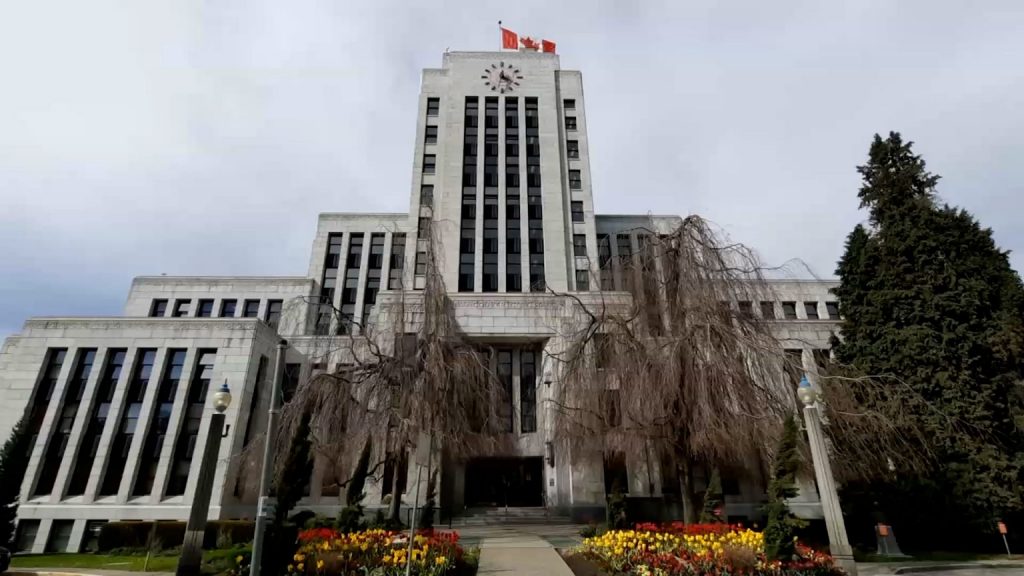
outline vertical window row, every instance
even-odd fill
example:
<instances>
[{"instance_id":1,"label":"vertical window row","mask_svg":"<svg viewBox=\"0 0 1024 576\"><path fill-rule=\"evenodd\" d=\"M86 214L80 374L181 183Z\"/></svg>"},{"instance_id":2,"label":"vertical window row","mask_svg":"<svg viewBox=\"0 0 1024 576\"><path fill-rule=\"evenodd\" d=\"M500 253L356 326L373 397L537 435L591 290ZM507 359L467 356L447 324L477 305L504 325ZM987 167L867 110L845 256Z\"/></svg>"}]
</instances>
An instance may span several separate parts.
<instances>
[{"instance_id":1,"label":"vertical window row","mask_svg":"<svg viewBox=\"0 0 1024 576\"><path fill-rule=\"evenodd\" d=\"M522 292L521 204L520 193L520 173L519 116L518 97L505 97L505 179L506 227L505 231L506 249L506 292Z\"/></svg>"},{"instance_id":2,"label":"vertical window row","mask_svg":"<svg viewBox=\"0 0 1024 576\"><path fill-rule=\"evenodd\" d=\"M47 444L44 454L40 473L35 490L36 495L45 495L51 493L71 434L72 429L96 355L96 349L84 349L78 351L74 371L65 391L56 429Z\"/></svg>"},{"instance_id":3,"label":"vertical window row","mask_svg":"<svg viewBox=\"0 0 1024 576\"><path fill-rule=\"evenodd\" d=\"M542 197L540 167L539 116L537 98L530 97L525 99L527 186L528 223L530 291L542 292L546 290L544 253Z\"/></svg>"},{"instance_id":4,"label":"vertical window row","mask_svg":"<svg viewBox=\"0 0 1024 576\"><path fill-rule=\"evenodd\" d=\"M96 391L93 396L93 404L73 468L67 494L71 496L83 495L86 489L105 425L112 403L114 394L126 357L126 349L111 349L107 351L102 372L96 386Z\"/></svg>"},{"instance_id":5,"label":"vertical window row","mask_svg":"<svg viewBox=\"0 0 1024 576\"><path fill-rule=\"evenodd\" d=\"M631 292L634 284L634 277L633 254L631 239L629 234L616 234L617 252L619 265L622 276L622 289Z\"/></svg>"},{"instance_id":6,"label":"vertical window row","mask_svg":"<svg viewBox=\"0 0 1024 576\"><path fill-rule=\"evenodd\" d=\"M371 237L369 258L365 284L363 305L361 313L361 326L366 327L380 289L384 255L385 241L385 233L372 233Z\"/></svg>"},{"instance_id":7,"label":"vertical window row","mask_svg":"<svg viewBox=\"0 0 1024 576\"><path fill-rule=\"evenodd\" d=\"M47 355L39 385L33 398L31 407L29 411L29 424L28 428L30 439L29 446L35 446L38 434L41 429L49 403L56 388L66 355L67 349L61 348L59 349L49 349Z\"/></svg>"},{"instance_id":8,"label":"vertical window row","mask_svg":"<svg viewBox=\"0 0 1024 576\"><path fill-rule=\"evenodd\" d=\"M324 269L321 280L321 285L315 329L316 334L323 335L328 334L333 313L333 304L338 281L338 275L340 266L343 243L343 233L333 233L328 235L327 249L325 254Z\"/></svg>"},{"instance_id":9,"label":"vertical window row","mask_svg":"<svg viewBox=\"0 0 1024 576\"><path fill-rule=\"evenodd\" d=\"M119 424L112 443L105 475L100 491L101 495L117 495L141 411L143 399L151 376L156 354L156 349L141 349L137 352L134 367L125 398Z\"/></svg>"},{"instance_id":10,"label":"vertical window row","mask_svg":"<svg viewBox=\"0 0 1024 576\"><path fill-rule=\"evenodd\" d=\"M477 194L476 180L477 172L477 157L479 126L479 102L477 97L471 96L466 98L464 122L465 126L462 189L458 292L474 292L475 253ZM417 263L417 275L419 268L419 263Z\"/></svg>"},{"instance_id":11,"label":"vertical window row","mask_svg":"<svg viewBox=\"0 0 1024 576\"><path fill-rule=\"evenodd\" d=\"M365 234L350 234L348 253L346 258L345 277L341 298L340 320L338 329L340 334L346 334L351 333L352 324L355 320L355 308L361 267L362 253Z\"/></svg>"},{"instance_id":12,"label":"vertical window row","mask_svg":"<svg viewBox=\"0 0 1024 576\"><path fill-rule=\"evenodd\" d=\"M512 357L512 350L499 350L497 354L497 373L503 392L503 396L500 400L501 403L497 412L500 426L499 432L510 433L514 432L514 411Z\"/></svg>"},{"instance_id":13,"label":"vertical window row","mask_svg":"<svg viewBox=\"0 0 1024 576\"><path fill-rule=\"evenodd\" d=\"M537 426L536 391L537 379L537 353L531 350L520 350L520 401L521 423L521 433L528 433L536 432Z\"/></svg>"},{"instance_id":14,"label":"vertical window row","mask_svg":"<svg viewBox=\"0 0 1024 576\"><path fill-rule=\"evenodd\" d=\"M482 292L498 292L498 246L499 242L498 217L499 198L498 194L499 150L499 102L497 97L486 97L485 103L484 194L482 265Z\"/></svg>"},{"instance_id":15,"label":"vertical window row","mask_svg":"<svg viewBox=\"0 0 1024 576\"><path fill-rule=\"evenodd\" d=\"M146 434L140 459L140 466L132 494L138 496L151 494L154 487L159 460L169 426L175 396L177 392L186 358L186 349L170 349L167 354L159 384L154 412Z\"/></svg>"},{"instance_id":16,"label":"vertical window row","mask_svg":"<svg viewBox=\"0 0 1024 576\"><path fill-rule=\"evenodd\" d=\"M387 289L391 290L401 290L403 287L403 280L406 240L406 233L395 233L392 237L392 243L390 253L390 259L388 281Z\"/></svg>"},{"instance_id":17,"label":"vertical window row","mask_svg":"<svg viewBox=\"0 0 1024 576\"><path fill-rule=\"evenodd\" d=\"M216 353L216 349L199 349L197 353L197 359L187 391L187 407L184 421L175 443L167 492L167 496L175 496L184 494L201 426L202 415L206 405L206 401L212 378Z\"/></svg>"},{"instance_id":18,"label":"vertical window row","mask_svg":"<svg viewBox=\"0 0 1024 576\"><path fill-rule=\"evenodd\" d=\"M607 234L602 234L597 236L598 246L598 253L600 274L601 290L614 290L614 274L611 261L612 257L610 243L610 236Z\"/></svg>"}]
</instances>

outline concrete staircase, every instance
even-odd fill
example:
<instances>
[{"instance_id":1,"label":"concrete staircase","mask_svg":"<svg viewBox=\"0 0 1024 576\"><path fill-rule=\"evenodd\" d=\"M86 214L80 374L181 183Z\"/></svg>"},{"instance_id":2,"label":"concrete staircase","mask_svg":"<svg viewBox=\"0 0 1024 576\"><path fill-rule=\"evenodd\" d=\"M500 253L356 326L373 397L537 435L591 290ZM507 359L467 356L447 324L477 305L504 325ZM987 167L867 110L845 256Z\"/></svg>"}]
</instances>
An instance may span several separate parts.
<instances>
[{"instance_id":1,"label":"concrete staircase","mask_svg":"<svg viewBox=\"0 0 1024 576\"><path fill-rule=\"evenodd\" d=\"M566 515L560 515L544 507L513 507L507 508L499 507L497 508L469 508L462 516L454 518L452 522L453 526L487 526L517 524L570 524L572 520Z\"/></svg>"}]
</instances>

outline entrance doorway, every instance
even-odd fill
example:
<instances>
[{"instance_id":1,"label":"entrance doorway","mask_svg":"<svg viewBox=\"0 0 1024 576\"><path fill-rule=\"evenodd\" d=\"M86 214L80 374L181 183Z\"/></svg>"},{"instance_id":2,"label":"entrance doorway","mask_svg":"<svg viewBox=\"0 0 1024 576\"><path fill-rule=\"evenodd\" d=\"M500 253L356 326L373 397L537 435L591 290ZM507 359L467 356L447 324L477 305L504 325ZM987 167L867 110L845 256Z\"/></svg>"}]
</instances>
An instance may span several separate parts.
<instances>
[{"instance_id":1,"label":"entrance doorway","mask_svg":"<svg viewBox=\"0 0 1024 576\"><path fill-rule=\"evenodd\" d=\"M538 507L544 504L543 457L529 457L527 458L480 458L467 461L465 479L465 504L469 507Z\"/></svg>"}]
</instances>

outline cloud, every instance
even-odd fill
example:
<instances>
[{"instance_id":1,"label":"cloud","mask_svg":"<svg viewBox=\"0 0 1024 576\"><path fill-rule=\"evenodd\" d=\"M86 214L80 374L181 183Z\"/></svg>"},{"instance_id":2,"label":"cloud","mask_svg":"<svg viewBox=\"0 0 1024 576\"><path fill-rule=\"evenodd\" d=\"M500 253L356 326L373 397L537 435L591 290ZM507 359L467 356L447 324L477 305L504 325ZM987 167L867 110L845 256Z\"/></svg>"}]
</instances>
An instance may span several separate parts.
<instances>
[{"instance_id":1,"label":"cloud","mask_svg":"<svg viewBox=\"0 0 1024 576\"><path fill-rule=\"evenodd\" d=\"M145 274L304 274L318 211L405 211L408 205L420 69L439 66L443 50L497 49L497 18L521 32L557 40L563 67L584 72L596 208L603 213L635 212L637 198L653 213L702 213L775 264L802 257L818 275L830 276L847 232L865 216L856 207L857 173L874 132L902 131L939 175L942 199L972 211L1021 266L1024 234L1016 223L1024 203L1024 166L1019 161L1024 131L1023 4L1012 1L986 3L984 9L955 2L764 3L760 2L391 2L167 2L20 2L0 8L0 232L0 337L17 331L25 317L38 314L117 314L132 276Z\"/></svg>"}]
</instances>

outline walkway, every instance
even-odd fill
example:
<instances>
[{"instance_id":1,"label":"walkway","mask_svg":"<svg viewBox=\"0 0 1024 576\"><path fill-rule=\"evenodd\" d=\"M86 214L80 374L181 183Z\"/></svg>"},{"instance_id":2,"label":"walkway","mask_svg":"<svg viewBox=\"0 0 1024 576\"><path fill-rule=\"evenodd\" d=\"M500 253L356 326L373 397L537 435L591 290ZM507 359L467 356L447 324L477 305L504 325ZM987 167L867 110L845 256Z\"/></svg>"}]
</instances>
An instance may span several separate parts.
<instances>
[{"instance_id":1,"label":"walkway","mask_svg":"<svg viewBox=\"0 0 1024 576\"><path fill-rule=\"evenodd\" d=\"M568 548L579 543L578 526L568 525L505 525L495 526L464 527L460 529L460 539L465 546L479 546L481 551L478 576L512 575L537 576L572 576L573 574L555 548Z\"/></svg>"}]
</instances>

